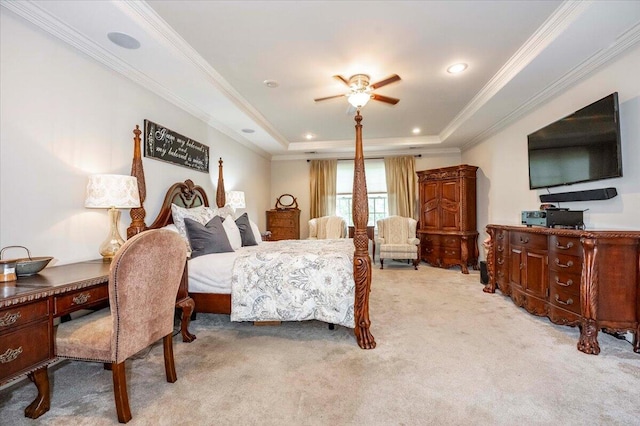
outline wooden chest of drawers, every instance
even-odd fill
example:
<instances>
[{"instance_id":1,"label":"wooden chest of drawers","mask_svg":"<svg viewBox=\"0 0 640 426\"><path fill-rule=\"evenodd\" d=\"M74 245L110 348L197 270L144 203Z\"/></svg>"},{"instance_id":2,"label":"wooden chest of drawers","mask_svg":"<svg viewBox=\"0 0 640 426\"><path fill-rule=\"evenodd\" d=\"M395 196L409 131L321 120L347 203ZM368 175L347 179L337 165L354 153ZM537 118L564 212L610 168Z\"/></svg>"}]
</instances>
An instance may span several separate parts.
<instances>
[{"instance_id":1,"label":"wooden chest of drawers","mask_svg":"<svg viewBox=\"0 0 640 426\"><path fill-rule=\"evenodd\" d=\"M483 291L493 293L497 287L517 304L533 314L547 317L554 323L580 327L581 331L577 347L580 351L596 355L600 350L597 337L599 330L619 333L630 332L634 335L634 351L640 353L640 243L640 231L608 231L559 229L535 227L529 228L516 226L488 225L487 232L490 236L487 255L489 282Z\"/></svg>"},{"instance_id":2,"label":"wooden chest of drawers","mask_svg":"<svg viewBox=\"0 0 640 426\"><path fill-rule=\"evenodd\" d=\"M267 226L267 230L271 232L271 241L290 239L300 239L300 209L273 209L266 211Z\"/></svg>"}]
</instances>

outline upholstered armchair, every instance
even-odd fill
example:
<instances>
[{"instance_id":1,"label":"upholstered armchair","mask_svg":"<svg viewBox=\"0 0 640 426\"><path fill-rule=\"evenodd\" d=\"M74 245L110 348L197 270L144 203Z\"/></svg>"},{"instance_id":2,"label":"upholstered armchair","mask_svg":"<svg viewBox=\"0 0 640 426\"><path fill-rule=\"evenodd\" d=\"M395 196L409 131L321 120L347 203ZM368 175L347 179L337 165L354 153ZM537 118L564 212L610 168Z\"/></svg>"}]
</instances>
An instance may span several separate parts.
<instances>
[{"instance_id":1,"label":"upholstered armchair","mask_svg":"<svg viewBox=\"0 0 640 426\"><path fill-rule=\"evenodd\" d=\"M125 360L159 340L163 339L165 372L167 381L172 383L177 380L174 362L172 340L176 296L185 265L186 251L183 238L177 233L166 230L151 230L135 235L124 244L112 260L109 277L109 307L59 325L56 331L56 356L63 358L104 363L106 369L112 370L116 410L119 422L125 423L132 418L128 398L125 371Z\"/></svg>"},{"instance_id":2,"label":"upholstered armchair","mask_svg":"<svg viewBox=\"0 0 640 426\"><path fill-rule=\"evenodd\" d=\"M325 216L317 218L309 220L309 239L331 239L346 238L347 230L346 222L342 217L336 216Z\"/></svg>"},{"instance_id":3,"label":"upholstered armchair","mask_svg":"<svg viewBox=\"0 0 640 426\"><path fill-rule=\"evenodd\" d=\"M377 221L378 235L376 242L379 248L379 256L382 270L384 267L384 259L403 259L412 260L416 271L419 263L419 246L420 242L416 235L417 221L413 219L399 216L391 216L384 219Z\"/></svg>"}]
</instances>

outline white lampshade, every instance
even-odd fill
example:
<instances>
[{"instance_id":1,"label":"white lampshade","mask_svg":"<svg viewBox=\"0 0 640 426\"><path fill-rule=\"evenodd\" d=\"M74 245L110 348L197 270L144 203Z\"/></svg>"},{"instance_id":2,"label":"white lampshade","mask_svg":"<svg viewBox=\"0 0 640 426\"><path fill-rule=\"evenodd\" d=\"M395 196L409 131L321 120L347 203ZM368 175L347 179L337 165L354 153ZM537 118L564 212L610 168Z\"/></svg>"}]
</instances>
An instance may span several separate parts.
<instances>
[{"instance_id":1,"label":"white lampshade","mask_svg":"<svg viewBox=\"0 0 640 426\"><path fill-rule=\"evenodd\" d=\"M349 95L348 98L348 102L353 106L356 108L360 108L365 106L371 98L371 94L366 92L363 92L359 91L361 92L356 92Z\"/></svg>"},{"instance_id":2,"label":"white lampshade","mask_svg":"<svg viewBox=\"0 0 640 426\"><path fill-rule=\"evenodd\" d=\"M228 191L225 195L227 205L235 209L242 208L246 208L245 199L245 195L243 191Z\"/></svg>"},{"instance_id":3,"label":"white lampshade","mask_svg":"<svg viewBox=\"0 0 640 426\"><path fill-rule=\"evenodd\" d=\"M86 189L85 207L90 208L136 208L140 207L140 201L137 180L135 176L104 174L90 176L88 182Z\"/></svg>"}]
</instances>

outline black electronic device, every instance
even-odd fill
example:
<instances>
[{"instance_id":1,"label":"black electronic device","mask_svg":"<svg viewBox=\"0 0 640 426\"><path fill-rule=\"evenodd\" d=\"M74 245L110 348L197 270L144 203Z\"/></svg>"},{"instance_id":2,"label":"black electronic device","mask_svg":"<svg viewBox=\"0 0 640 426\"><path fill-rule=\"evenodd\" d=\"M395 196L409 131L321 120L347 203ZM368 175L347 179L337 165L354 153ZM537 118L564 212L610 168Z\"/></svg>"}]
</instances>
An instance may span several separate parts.
<instances>
[{"instance_id":1,"label":"black electronic device","mask_svg":"<svg viewBox=\"0 0 640 426\"><path fill-rule=\"evenodd\" d=\"M545 209L547 210L522 211L521 216L521 224L528 226L540 226L552 228L557 227L561 228L582 229L584 228L583 211L579 210L559 209Z\"/></svg>"},{"instance_id":2,"label":"black electronic device","mask_svg":"<svg viewBox=\"0 0 640 426\"><path fill-rule=\"evenodd\" d=\"M605 188L589 190L578 191L549 194L541 194L540 197L541 202L561 202L582 201L603 200L612 198L617 196L617 190L613 187Z\"/></svg>"},{"instance_id":3,"label":"black electronic device","mask_svg":"<svg viewBox=\"0 0 640 426\"><path fill-rule=\"evenodd\" d=\"M570 115L528 135L529 184L531 189L544 188L618 177L622 177L622 166L618 98L616 92L583 108Z\"/></svg>"}]
</instances>

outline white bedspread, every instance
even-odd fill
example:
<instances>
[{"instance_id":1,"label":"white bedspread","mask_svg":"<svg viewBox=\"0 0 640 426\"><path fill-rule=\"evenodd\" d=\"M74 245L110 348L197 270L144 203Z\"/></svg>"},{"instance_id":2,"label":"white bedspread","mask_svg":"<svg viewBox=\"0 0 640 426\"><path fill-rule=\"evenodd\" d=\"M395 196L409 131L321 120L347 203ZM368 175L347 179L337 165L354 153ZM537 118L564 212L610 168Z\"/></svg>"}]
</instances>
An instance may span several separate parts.
<instances>
[{"instance_id":1,"label":"white bedspread","mask_svg":"<svg viewBox=\"0 0 640 426\"><path fill-rule=\"evenodd\" d=\"M264 243L258 246L247 247L237 252L231 279L232 321L298 321L315 319L354 328L354 310L355 284L353 274L354 245L351 239L337 240L288 240Z\"/></svg>"}]
</instances>

